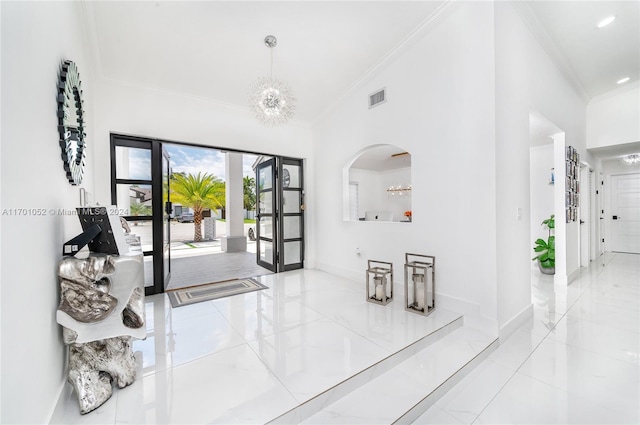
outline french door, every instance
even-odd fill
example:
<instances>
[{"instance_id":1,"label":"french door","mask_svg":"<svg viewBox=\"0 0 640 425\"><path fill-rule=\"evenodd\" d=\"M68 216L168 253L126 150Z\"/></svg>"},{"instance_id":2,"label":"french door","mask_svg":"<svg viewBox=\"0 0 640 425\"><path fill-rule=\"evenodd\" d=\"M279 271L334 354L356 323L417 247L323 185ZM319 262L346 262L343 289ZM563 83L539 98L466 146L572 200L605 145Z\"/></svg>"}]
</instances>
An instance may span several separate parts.
<instances>
[{"instance_id":1,"label":"french door","mask_svg":"<svg viewBox=\"0 0 640 425\"><path fill-rule=\"evenodd\" d=\"M256 187L257 207L256 222L257 264L273 272L277 272L298 269L303 267L304 259L304 199L303 168L302 159L275 157L258 164L256 171Z\"/></svg>"},{"instance_id":2,"label":"french door","mask_svg":"<svg viewBox=\"0 0 640 425\"><path fill-rule=\"evenodd\" d=\"M111 190L112 204L117 206L119 211L125 211L123 217L130 225L131 232L140 237L145 266L145 296L163 292L170 279L170 215L171 207L169 190L170 172L169 156L159 141L150 139L111 134Z\"/></svg>"}]
</instances>

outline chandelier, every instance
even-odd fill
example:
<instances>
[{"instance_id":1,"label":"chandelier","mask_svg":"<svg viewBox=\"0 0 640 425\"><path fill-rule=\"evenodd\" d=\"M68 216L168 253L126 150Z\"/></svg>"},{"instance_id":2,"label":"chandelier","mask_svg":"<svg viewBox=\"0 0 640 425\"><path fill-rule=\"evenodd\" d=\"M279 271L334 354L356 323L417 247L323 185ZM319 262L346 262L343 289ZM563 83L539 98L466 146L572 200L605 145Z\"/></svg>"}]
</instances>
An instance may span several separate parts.
<instances>
[{"instance_id":1,"label":"chandelier","mask_svg":"<svg viewBox=\"0 0 640 425\"><path fill-rule=\"evenodd\" d=\"M397 186L391 186L386 189L388 197L393 198L402 198L407 197L412 189L412 185L399 185Z\"/></svg>"},{"instance_id":2,"label":"chandelier","mask_svg":"<svg viewBox=\"0 0 640 425\"><path fill-rule=\"evenodd\" d=\"M640 154L630 154L620 158L620 162L623 164L628 165L636 165L640 164Z\"/></svg>"},{"instance_id":3,"label":"chandelier","mask_svg":"<svg viewBox=\"0 0 640 425\"><path fill-rule=\"evenodd\" d=\"M275 36L270 35L264 38L265 45L270 49L270 77L259 77L252 85L250 90L249 103L250 108L260 123L265 126L270 127L280 126L286 124L293 116L295 112L296 100L293 92L286 83L273 78L273 49L277 44L277 40Z\"/></svg>"}]
</instances>

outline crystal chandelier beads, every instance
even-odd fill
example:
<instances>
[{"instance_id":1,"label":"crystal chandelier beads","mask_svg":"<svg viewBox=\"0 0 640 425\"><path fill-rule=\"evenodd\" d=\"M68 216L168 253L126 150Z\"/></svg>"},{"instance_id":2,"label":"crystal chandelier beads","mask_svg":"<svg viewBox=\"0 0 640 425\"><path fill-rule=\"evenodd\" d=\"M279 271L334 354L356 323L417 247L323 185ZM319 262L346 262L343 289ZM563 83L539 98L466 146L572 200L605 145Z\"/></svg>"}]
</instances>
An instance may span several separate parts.
<instances>
[{"instance_id":1,"label":"crystal chandelier beads","mask_svg":"<svg viewBox=\"0 0 640 425\"><path fill-rule=\"evenodd\" d=\"M271 127L282 125L289 121L293 116L295 112L295 99L293 92L287 84L281 81L268 77L259 77L251 87L250 106L253 112L260 123L266 126Z\"/></svg>"},{"instance_id":2,"label":"crystal chandelier beads","mask_svg":"<svg viewBox=\"0 0 640 425\"><path fill-rule=\"evenodd\" d=\"M632 154L622 157L620 160L621 163L627 165L636 165L640 164L640 155L638 154Z\"/></svg>"},{"instance_id":3,"label":"crystal chandelier beads","mask_svg":"<svg viewBox=\"0 0 640 425\"><path fill-rule=\"evenodd\" d=\"M296 104L296 99L292 89L284 82L273 78L273 50L271 50L271 71L269 77L260 77L253 83L250 89L249 104L252 111L260 123L265 126L270 127L280 126L285 124L294 116ZM277 45L277 39L273 36L269 35L264 40L266 46L272 49Z\"/></svg>"}]
</instances>

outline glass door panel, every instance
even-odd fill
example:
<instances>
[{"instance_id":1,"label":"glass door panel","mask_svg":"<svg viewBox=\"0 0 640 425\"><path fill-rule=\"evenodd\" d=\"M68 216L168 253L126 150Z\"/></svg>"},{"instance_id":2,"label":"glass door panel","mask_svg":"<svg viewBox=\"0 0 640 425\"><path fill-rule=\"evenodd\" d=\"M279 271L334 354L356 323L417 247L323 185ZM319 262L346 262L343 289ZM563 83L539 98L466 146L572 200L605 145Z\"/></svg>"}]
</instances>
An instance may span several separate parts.
<instances>
[{"instance_id":1,"label":"glass door panel","mask_svg":"<svg viewBox=\"0 0 640 425\"><path fill-rule=\"evenodd\" d=\"M274 190L274 183L276 180L276 160L273 158L259 164L256 169L256 191L258 202L258 213L256 216L256 223L257 263L261 266L273 272L278 271L276 246L277 248L277 210L273 209L276 204L276 190Z\"/></svg>"},{"instance_id":2,"label":"glass door panel","mask_svg":"<svg viewBox=\"0 0 640 425\"><path fill-rule=\"evenodd\" d=\"M279 218L279 253L279 270L283 271L303 268L304 248L304 225L303 184L302 159L281 158L279 165L279 198L280 202L279 209L282 213Z\"/></svg>"},{"instance_id":3,"label":"glass door panel","mask_svg":"<svg viewBox=\"0 0 640 425\"><path fill-rule=\"evenodd\" d=\"M115 146L116 172L116 178L121 179L146 180L151 180L151 150L147 148L138 148L123 146Z\"/></svg>"},{"instance_id":4,"label":"glass door panel","mask_svg":"<svg viewBox=\"0 0 640 425\"><path fill-rule=\"evenodd\" d=\"M303 187L301 185L302 181L300 171L300 165L286 163L282 165L283 170L282 175L282 184L283 188L294 188L299 189Z\"/></svg>"},{"instance_id":5,"label":"glass door panel","mask_svg":"<svg viewBox=\"0 0 640 425\"><path fill-rule=\"evenodd\" d=\"M162 147L162 199L164 208L162 210L163 223L162 227L163 247L163 274L164 288L166 288L169 282L171 269L170 258L170 221L171 217L170 186L170 167L169 156L166 150Z\"/></svg>"},{"instance_id":6,"label":"glass door panel","mask_svg":"<svg viewBox=\"0 0 640 425\"><path fill-rule=\"evenodd\" d=\"M301 258L302 254L301 247L302 241L293 241L291 242L284 242L284 267L295 265L301 262Z\"/></svg>"},{"instance_id":7,"label":"glass door panel","mask_svg":"<svg viewBox=\"0 0 640 425\"><path fill-rule=\"evenodd\" d=\"M301 218L298 216L283 216L283 239L293 239L301 237Z\"/></svg>"}]
</instances>

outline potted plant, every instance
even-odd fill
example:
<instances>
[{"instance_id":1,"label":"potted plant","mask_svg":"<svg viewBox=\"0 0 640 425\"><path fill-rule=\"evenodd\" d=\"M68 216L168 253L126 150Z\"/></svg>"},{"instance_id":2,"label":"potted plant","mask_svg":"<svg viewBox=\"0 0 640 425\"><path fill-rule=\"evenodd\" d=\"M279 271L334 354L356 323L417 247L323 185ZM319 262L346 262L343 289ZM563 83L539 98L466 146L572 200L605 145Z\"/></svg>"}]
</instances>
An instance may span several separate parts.
<instances>
[{"instance_id":1,"label":"potted plant","mask_svg":"<svg viewBox=\"0 0 640 425\"><path fill-rule=\"evenodd\" d=\"M548 237L547 241L540 238L535 241L534 251L538 254L531 260L538 260L538 265L541 273L551 275L555 274L555 237L552 233L552 231L555 227L554 215L552 215L541 223L548 229Z\"/></svg>"}]
</instances>

